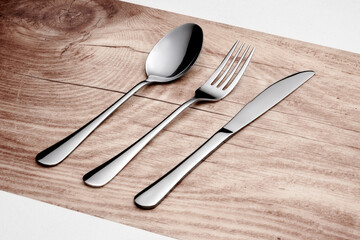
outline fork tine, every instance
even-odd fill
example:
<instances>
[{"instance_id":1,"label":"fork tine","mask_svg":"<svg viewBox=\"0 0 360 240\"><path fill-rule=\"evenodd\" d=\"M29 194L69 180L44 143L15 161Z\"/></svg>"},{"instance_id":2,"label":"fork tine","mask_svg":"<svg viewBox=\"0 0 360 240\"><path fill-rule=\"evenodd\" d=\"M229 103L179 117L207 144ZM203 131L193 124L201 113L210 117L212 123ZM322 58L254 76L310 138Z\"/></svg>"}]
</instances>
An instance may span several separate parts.
<instances>
[{"instance_id":1,"label":"fork tine","mask_svg":"<svg viewBox=\"0 0 360 240\"><path fill-rule=\"evenodd\" d=\"M216 78L220 73L228 61L234 50L238 44L239 41L237 40L229 51L225 58L223 60L215 71L210 77L207 81L206 83L207 83L211 84Z\"/></svg>"},{"instance_id":2,"label":"fork tine","mask_svg":"<svg viewBox=\"0 0 360 240\"><path fill-rule=\"evenodd\" d=\"M254 53L255 49L255 46L251 51L247 58L245 62L236 76L229 86L227 88L225 91L231 91L236 85L242 76L245 71L245 70L250 62L251 59Z\"/></svg>"},{"instance_id":3,"label":"fork tine","mask_svg":"<svg viewBox=\"0 0 360 240\"><path fill-rule=\"evenodd\" d=\"M220 76L218 80L217 80L213 83L215 86L219 86L221 82L227 74L231 68L234 62L238 56L242 49L244 45L244 43L242 43L239 49L236 53L231 62L221 76Z\"/></svg>"},{"instance_id":4,"label":"fork tine","mask_svg":"<svg viewBox=\"0 0 360 240\"><path fill-rule=\"evenodd\" d=\"M227 78L219 87L222 88L222 89L226 87L226 86L229 82L233 76L240 65L240 64L248 51L250 47L250 45L248 45L244 52L238 61L236 65L232 71Z\"/></svg>"}]
</instances>

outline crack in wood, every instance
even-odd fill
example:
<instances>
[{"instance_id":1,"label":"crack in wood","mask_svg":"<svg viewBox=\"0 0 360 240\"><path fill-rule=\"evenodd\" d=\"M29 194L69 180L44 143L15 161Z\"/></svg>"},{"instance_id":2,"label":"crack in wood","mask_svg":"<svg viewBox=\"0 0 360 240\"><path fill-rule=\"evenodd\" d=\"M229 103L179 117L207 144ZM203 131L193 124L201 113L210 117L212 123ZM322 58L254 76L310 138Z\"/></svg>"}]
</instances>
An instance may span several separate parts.
<instances>
[{"instance_id":1,"label":"crack in wood","mask_svg":"<svg viewBox=\"0 0 360 240\"><path fill-rule=\"evenodd\" d=\"M65 82L57 80L46 78L41 77L27 74L13 72L11 73L15 74L41 80L46 81L62 84L66 84L76 86L89 88L101 90L106 91L114 92L118 93L125 94L126 92L98 87L80 84L68 82ZM134 96L146 99L153 100L159 102L165 103L177 106L180 106L180 104L175 103L167 101L149 97L143 95L135 94L134 95ZM220 116L231 117L231 116L225 114L214 112L208 110L197 108L193 106L190 107L190 108L201 111L210 113L215 114Z\"/></svg>"},{"instance_id":2,"label":"crack in wood","mask_svg":"<svg viewBox=\"0 0 360 240\"><path fill-rule=\"evenodd\" d=\"M84 32L81 37L77 40L71 42L64 47L61 52L60 55L61 56L73 46L80 43L85 41L91 37L91 34L88 32Z\"/></svg>"},{"instance_id":3,"label":"crack in wood","mask_svg":"<svg viewBox=\"0 0 360 240\"><path fill-rule=\"evenodd\" d=\"M126 48L136 52L147 54L149 54L149 52L138 50L130 46L124 45L121 46L117 45L110 45L94 44L80 44L83 46L96 47L113 48Z\"/></svg>"}]
</instances>

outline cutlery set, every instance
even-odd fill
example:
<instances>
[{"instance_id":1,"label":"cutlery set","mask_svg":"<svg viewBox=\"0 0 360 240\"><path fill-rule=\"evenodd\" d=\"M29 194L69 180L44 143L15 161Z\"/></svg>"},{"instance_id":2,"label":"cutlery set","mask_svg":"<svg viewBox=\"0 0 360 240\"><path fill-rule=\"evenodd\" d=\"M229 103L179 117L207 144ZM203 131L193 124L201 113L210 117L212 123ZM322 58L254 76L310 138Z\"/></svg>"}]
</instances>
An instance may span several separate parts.
<instances>
[{"instance_id":1,"label":"cutlery set","mask_svg":"<svg viewBox=\"0 0 360 240\"><path fill-rule=\"evenodd\" d=\"M218 68L204 84L200 88L195 91L195 96L184 103L154 128L141 138L125 150L113 158L86 174L83 179L86 184L95 187L103 186L111 180L140 150L168 124L177 116L188 107L192 105L193 103L201 101L216 101L220 100L230 93L233 88L235 87L250 61L250 60L254 51L253 49L237 75L232 80L232 78L249 48L248 46L227 78L223 80L231 68L242 49L244 44L241 45L231 62L221 76L217 79L218 76L228 62L238 43L236 42Z\"/></svg>"},{"instance_id":2,"label":"cutlery set","mask_svg":"<svg viewBox=\"0 0 360 240\"><path fill-rule=\"evenodd\" d=\"M173 81L181 77L192 67L200 53L202 47L203 37L202 29L197 24L187 23L176 28L170 32L157 43L149 54L146 63L146 71L148 78L136 85L127 93L94 119L64 139L36 155L36 161L43 166L55 166L61 162L94 130L121 105L136 92L148 84L163 83ZM314 71L303 71L284 78L276 82L267 88L241 109L234 117L188 157L167 173L135 196L134 201L135 205L143 209L154 209L177 184L209 155L231 137L278 103L313 76ZM251 49L243 43L238 47L239 44L237 40L218 67L205 83L195 91L194 97L185 102L155 127L130 146L109 160L87 173L83 177L84 183L92 187L99 187L103 186L113 179L154 137L182 112L196 102L205 101L215 102L224 98L234 89L248 66L256 48Z\"/></svg>"}]
</instances>

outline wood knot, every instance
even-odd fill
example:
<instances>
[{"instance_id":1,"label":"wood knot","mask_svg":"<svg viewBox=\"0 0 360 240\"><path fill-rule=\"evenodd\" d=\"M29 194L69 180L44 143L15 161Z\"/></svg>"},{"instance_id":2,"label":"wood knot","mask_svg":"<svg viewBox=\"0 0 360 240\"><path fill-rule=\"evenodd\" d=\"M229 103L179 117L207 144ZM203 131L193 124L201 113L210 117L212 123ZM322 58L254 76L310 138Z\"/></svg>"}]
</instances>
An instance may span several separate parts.
<instances>
[{"instance_id":1,"label":"wood knot","mask_svg":"<svg viewBox=\"0 0 360 240\"><path fill-rule=\"evenodd\" d=\"M114 16L118 16L117 20L126 19L131 15L130 11L124 11L120 14L117 13L121 10L121 4L115 0L59 0L55 1L41 0L34 1L28 0L23 1L7 1L0 9L0 19L6 19L6 21L14 23L14 25L8 25L13 28L17 28L20 26L31 31L51 37L58 36L62 37L71 35L72 36L82 34L85 32L90 32L94 29L99 27L112 21Z\"/></svg>"},{"instance_id":2,"label":"wood knot","mask_svg":"<svg viewBox=\"0 0 360 240\"><path fill-rule=\"evenodd\" d=\"M73 4L67 5L63 4L63 5L54 6L50 8L45 13L42 20L44 24L53 29L60 31L71 32L76 31L81 31L94 22L96 15L94 9L83 4Z\"/></svg>"}]
</instances>

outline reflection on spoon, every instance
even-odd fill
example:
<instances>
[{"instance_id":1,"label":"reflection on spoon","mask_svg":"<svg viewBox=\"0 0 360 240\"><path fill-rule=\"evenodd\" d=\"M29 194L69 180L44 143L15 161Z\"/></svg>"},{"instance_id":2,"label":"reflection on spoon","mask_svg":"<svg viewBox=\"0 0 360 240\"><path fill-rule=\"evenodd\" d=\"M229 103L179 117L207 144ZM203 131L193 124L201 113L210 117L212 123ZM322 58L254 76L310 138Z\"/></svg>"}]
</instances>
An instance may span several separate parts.
<instances>
[{"instance_id":1,"label":"reflection on spoon","mask_svg":"<svg viewBox=\"0 0 360 240\"><path fill-rule=\"evenodd\" d=\"M200 53L202 47L203 37L202 29L198 25L191 23L187 23L174 29L161 39L154 47L147 58L146 65L146 73L148 77L146 80L142 81L136 85L128 92L98 116L82 127L64 139L39 153L36 157L36 161L41 165L46 166L53 166L58 164L62 161L94 130L121 105L142 87L151 83L164 83L176 80L182 76L192 67Z\"/></svg>"}]
</instances>

